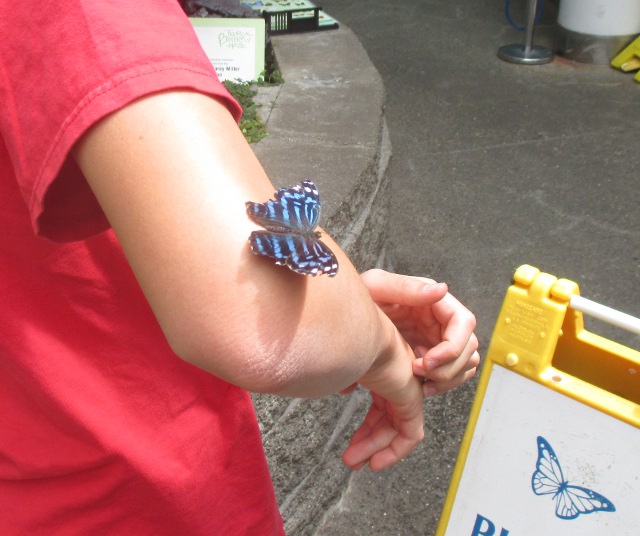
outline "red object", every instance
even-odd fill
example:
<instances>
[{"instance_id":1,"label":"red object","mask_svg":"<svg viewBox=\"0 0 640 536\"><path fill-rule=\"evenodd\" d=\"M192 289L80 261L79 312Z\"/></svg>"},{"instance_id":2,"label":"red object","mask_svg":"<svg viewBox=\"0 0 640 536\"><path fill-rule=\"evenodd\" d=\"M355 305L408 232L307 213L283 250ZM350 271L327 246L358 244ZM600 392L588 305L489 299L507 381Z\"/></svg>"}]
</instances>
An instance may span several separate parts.
<instances>
[{"instance_id":1,"label":"red object","mask_svg":"<svg viewBox=\"0 0 640 536\"><path fill-rule=\"evenodd\" d=\"M0 16L0 366L0 534L58 535L77 534L159 535L282 534L283 530L249 394L182 361L171 351L95 199L68 151L86 130L104 116L145 95L170 88L190 88L223 99L237 119L241 111L218 80L176 0L97 1L16 2Z\"/></svg>"}]
</instances>

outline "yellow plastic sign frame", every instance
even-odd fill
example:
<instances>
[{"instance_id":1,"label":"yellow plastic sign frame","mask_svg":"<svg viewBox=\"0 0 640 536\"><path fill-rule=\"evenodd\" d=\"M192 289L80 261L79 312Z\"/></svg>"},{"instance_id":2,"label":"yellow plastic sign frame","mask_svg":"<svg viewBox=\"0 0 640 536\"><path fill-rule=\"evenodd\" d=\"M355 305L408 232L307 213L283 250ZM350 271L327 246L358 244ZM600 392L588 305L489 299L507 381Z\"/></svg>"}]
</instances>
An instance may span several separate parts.
<instances>
[{"instance_id":1,"label":"yellow plastic sign frame","mask_svg":"<svg viewBox=\"0 0 640 536\"><path fill-rule=\"evenodd\" d=\"M637 38L620 52L611 62L612 67L617 68L625 72L635 71L640 69L640 37ZM640 83L640 71L634 77L635 81Z\"/></svg>"},{"instance_id":2,"label":"yellow plastic sign frame","mask_svg":"<svg viewBox=\"0 0 640 536\"><path fill-rule=\"evenodd\" d=\"M445 535L478 421L493 369L499 367L514 372L546 388L559 393L636 428L640 428L640 352L607 339L585 330L582 313L570 308L571 297L580 293L576 282L555 277L529 265L524 265L516 270L511 287L507 291L485 359L469 421L461 446L436 536Z\"/></svg>"}]
</instances>

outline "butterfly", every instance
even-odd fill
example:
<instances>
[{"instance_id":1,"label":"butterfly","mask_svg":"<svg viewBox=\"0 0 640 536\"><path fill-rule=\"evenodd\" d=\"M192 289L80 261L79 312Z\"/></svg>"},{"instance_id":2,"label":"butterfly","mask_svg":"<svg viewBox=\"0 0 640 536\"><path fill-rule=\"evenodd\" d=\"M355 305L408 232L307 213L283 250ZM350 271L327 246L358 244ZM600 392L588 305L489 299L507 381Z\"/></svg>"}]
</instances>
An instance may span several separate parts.
<instances>
[{"instance_id":1,"label":"butterfly","mask_svg":"<svg viewBox=\"0 0 640 536\"><path fill-rule=\"evenodd\" d=\"M584 487L570 485L564 477L557 455L546 439L540 436L537 438L538 452L538 458L535 471L532 477L532 490L537 495L552 495L556 502L555 514L559 518L568 520L577 518L580 514L588 514L599 511L616 512L615 507L611 501L602 495Z\"/></svg>"},{"instance_id":2,"label":"butterfly","mask_svg":"<svg viewBox=\"0 0 640 536\"><path fill-rule=\"evenodd\" d=\"M321 209L319 193L313 182L305 180L301 184L279 189L275 193L275 198L264 203L246 202L247 213L254 222L264 227L267 231L253 231L249 238L251 250L254 254L272 257L278 265L285 265L299 274L315 276L325 274L332 278L338 272L338 262L334 254L320 239L321 233L315 230L319 221Z\"/></svg>"}]
</instances>

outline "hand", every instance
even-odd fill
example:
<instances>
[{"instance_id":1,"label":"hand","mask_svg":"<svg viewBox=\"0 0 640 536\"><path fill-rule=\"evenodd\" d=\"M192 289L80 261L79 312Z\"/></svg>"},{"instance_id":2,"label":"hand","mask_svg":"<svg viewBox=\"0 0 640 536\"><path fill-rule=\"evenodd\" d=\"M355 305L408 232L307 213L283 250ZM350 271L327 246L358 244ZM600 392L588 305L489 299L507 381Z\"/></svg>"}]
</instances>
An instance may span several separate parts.
<instances>
[{"instance_id":1,"label":"hand","mask_svg":"<svg viewBox=\"0 0 640 536\"><path fill-rule=\"evenodd\" d=\"M450 295L445 284L437 284L431 280L394 274L379 270L373 270L362 274L362 280L387 323L391 320L395 339L393 357L386 360L382 366L372 368L357 382L370 390L373 397L373 403L363 423L355 433L343 455L345 465L357 470L367 464L375 471L391 466L408 454L424 438L422 397L454 388L473 376L479 363L478 342L474 334L475 318L463 305ZM342 392L348 392L356 387L355 383Z\"/></svg>"},{"instance_id":2,"label":"hand","mask_svg":"<svg viewBox=\"0 0 640 536\"><path fill-rule=\"evenodd\" d=\"M381 318L384 328L391 335L389 351L357 382L371 391L373 402L363 423L354 434L342 457L344 464L357 471L367 463L374 472L386 468L398 462L423 440L424 434L423 396L421 382L412 372L413 352L386 316L380 311Z\"/></svg>"},{"instance_id":3,"label":"hand","mask_svg":"<svg viewBox=\"0 0 640 536\"><path fill-rule=\"evenodd\" d=\"M417 359L413 362L413 373L424 378L423 391L425 396L443 393L456 387L473 377L480 362L477 338L473 332L476 323L474 315L463 305L449 293L446 284L423 278L395 274L377 269L364 272L361 277L372 298L393 323L413 350Z\"/></svg>"}]
</instances>

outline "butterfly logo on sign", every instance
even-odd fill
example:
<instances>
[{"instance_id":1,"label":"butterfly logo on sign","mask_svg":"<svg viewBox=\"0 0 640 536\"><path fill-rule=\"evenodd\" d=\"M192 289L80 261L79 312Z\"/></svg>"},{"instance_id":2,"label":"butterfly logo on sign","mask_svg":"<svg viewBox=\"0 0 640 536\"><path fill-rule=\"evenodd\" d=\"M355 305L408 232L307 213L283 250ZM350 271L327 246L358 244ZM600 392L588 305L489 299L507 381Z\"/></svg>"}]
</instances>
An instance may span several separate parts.
<instances>
[{"instance_id":1,"label":"butterfly logo on sign","mask_svg":"<svg viewBox=\"0 0 640 536\"><path fill-rule=\"evenodd\" d=\"M275 193L275 199L262 203L246 202L247 213L254 222L264 227L267 231L253 231L249 238L251 250L255 254L274 258L276 264L288 266L292 270L300 274L313 276L325 274L332 278L338 272L338 262L334 254L320 239L321 233L315 230L319 222L321 209L319 193L313 182L306 180L299 185L279 189Z\"/></svg>"},{"instance_id":2,"label":"butterfly logo on sign","mask_svg":"<svg viewBox=\"0 0 640 536\"><path fill-rule=\"evenodd\" d=\"M615 507L611 501L602 495L585 487L570 485L564 477L557 455L547 440L539 435L537 439L538 451L538 458L531 482L533 491L537 495L551 495L556 502L555 513L558 518L568 520L574 519L583 514L589 514L600 511L615 512Z\"/></svg>"}]
</instances>

